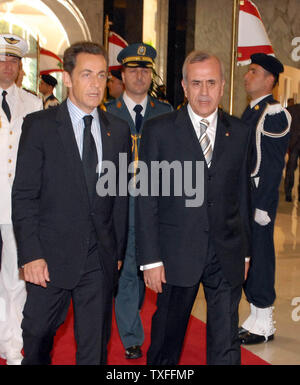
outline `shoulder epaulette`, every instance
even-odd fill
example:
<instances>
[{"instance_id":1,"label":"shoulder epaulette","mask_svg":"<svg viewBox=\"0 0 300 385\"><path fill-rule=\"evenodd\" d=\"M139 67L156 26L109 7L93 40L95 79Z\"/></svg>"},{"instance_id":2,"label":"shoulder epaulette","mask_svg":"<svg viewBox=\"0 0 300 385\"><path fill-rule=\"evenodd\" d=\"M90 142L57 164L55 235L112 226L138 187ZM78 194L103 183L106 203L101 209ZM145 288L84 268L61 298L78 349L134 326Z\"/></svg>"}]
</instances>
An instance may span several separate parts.
<instances>
[{"instance_id":1,"label":"shoulder epaulette","mask_svg":"<svg viewBox=\"0 0 300 385\"><path fill-rule=\"evenodd\" d=\"M100 108L101 110L106 111L107 111L107 106L103 103L101 103Z\"/></svg>"},{"instance_id":2,"label":"shoulder epaulette","mask_svg":"<svg viewBox=\"0 0 300 385\"><path fill-rule=\"evenodd\" d=\"M172 107L170 103L165 99L158 99L159 102L165 105Z\"/></svg>"},{"instance_id":3,"label":"shoulder epaulette","mask_svg":"<svg viewBox=\"0 0 300 385\"><path fill-rule=\"evenodd\" d=\"M276 102L272 103L268 103L266 109L266 114L270 115L274 115L283 112L285 110L281 105L280 103Z\"/></svg>"}]
</instances>

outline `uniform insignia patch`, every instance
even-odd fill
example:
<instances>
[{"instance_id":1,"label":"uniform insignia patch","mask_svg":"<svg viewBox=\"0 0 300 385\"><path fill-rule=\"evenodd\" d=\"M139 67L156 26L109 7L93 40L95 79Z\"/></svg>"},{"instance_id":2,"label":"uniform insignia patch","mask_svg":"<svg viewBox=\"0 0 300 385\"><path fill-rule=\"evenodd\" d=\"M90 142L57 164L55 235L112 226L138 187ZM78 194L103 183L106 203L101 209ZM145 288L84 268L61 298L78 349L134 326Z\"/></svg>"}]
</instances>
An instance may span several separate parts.
<instances>
[{"instance_id":1,"label":"uniform insignia patch","mask_svg":"<svg viewBox=\"0 0 300 385\"><path fill-rule=\"evenodd\" d=\"M9 44L10 44L14 45L19 43L21 41L16 39L15 39L11 37L12 38L4 37L5 41Z\"/></svg>"},{"instance_id":2,"label":"uniform insignia patch","mask_svg":"<svg viewBox=\"0 0 300 385\"><path fill-rule=\"evenodd\" d=\"M137 54L140 55L144 56L146 53L146 47L142 45L138 47Z\"/></svg>"}]
</instances>

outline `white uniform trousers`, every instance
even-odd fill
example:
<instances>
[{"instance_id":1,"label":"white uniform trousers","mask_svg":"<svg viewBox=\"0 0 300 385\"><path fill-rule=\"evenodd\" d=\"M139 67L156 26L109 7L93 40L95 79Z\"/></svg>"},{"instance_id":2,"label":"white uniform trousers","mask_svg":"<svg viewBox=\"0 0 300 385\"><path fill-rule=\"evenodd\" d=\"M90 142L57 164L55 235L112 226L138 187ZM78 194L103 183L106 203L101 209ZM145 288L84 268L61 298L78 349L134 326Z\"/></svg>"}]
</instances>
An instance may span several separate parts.
<instances>
[{"instance_id":1,"label":"white uniform trousers","mask_svg":"<svg viewBox=\"0 0 300 385\"><path fill-rule=\"evenodd\" d=\"M22 313L26 298L25 282L19 275L19 271L17 263L17 249L12 224L0 225L1 235L3 241L0 276L0 356L5 359L7 359L7 363L12 362L16 364L20 362L23 344L21 324L23 316Z\"/></svg>"}]
</instances>

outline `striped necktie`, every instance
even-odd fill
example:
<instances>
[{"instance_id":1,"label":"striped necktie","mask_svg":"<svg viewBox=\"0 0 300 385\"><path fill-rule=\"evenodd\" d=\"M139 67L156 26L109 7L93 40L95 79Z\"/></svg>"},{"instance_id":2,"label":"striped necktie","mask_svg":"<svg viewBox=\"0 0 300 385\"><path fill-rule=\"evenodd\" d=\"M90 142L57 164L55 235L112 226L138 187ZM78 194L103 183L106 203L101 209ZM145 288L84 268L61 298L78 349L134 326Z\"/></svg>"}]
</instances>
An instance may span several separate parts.
<instances>
[{"instance_id":1,"label":"striped necktie","mask_svg":"<svg viewBox=\"0 0 300 385\"><path fill-rule=\"evenodd\" d=\"M208 167L210 167L212 158L212 148L211 143L208 136L206 132L208 125L209 127L209 123L206 119L202 119L200 122L200 132L199 141Z\"/></svg>"}]
</instances>

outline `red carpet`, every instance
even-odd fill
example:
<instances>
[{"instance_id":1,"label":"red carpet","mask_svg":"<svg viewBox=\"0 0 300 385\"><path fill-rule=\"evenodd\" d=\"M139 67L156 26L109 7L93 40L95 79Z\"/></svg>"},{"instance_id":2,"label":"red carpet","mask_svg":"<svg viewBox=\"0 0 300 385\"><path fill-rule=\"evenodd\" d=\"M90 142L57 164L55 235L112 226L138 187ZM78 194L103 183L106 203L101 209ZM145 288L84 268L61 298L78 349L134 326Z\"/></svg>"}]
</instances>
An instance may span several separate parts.
<instances>
[{"instance_id":1,"label":"red carpet","mask_svg":"<svg viewBox=\"0 0 300 385\"><path fill-rule=\"evenodd\" d=\"M202 365L206 364L206 347L205 324L192 316L190 321L180 362L179 365ZM66 320L57 333L54 346L52 363L55 365L75 365L75 343L73 335L73 316L71 307ZM145 353L143 358L135 360L127 360L124 358L124 350L119 337L115 321L113 320L111 340L109 344L108 365L144 365L146 361ZM155 310L156 294L150 290L147 289L145 301L141 314L145 331L145 341L143 347L143 352L146 352L150 342L151 317ZM268 363L242 347L242 365L269 365ZM5 361L0 359L0 364L4 365Z\"/></svg>"}]
</instances>

